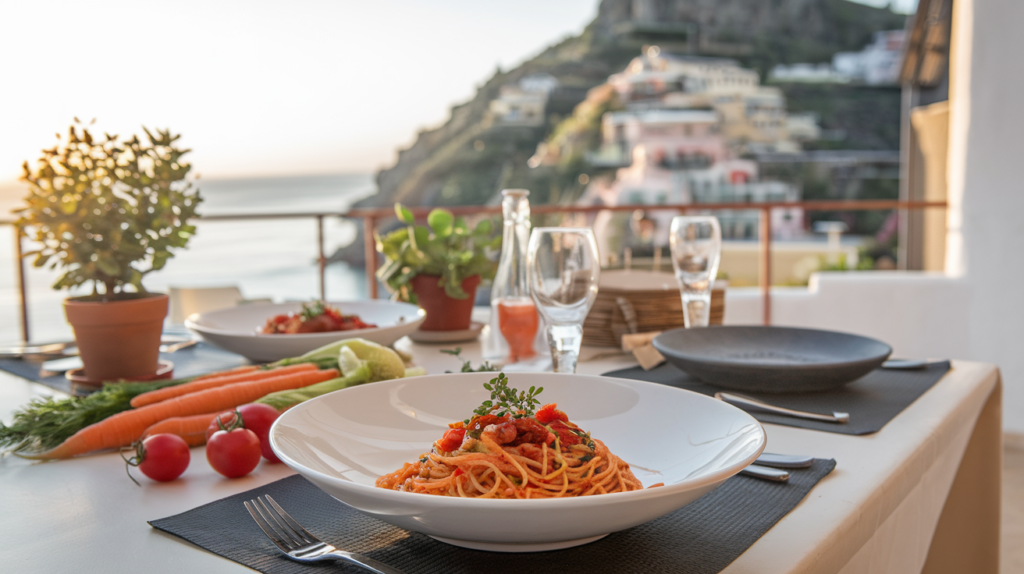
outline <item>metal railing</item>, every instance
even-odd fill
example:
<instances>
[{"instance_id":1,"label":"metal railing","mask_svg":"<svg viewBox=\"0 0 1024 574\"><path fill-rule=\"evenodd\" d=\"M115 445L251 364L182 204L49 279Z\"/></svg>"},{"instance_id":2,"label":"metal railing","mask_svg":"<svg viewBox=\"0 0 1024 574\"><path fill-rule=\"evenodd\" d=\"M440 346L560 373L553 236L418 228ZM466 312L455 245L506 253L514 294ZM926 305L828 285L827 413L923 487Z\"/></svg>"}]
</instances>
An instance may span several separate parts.
<instances>
[{"instance_id":1,"label":"metal railing","mask_svg":"<svg viewBox=\"0 0 1024 574\"><path fill-rule=\"evenodd\" d=\"M947 202L902 201L892 200L842 200L791 202L675 204L602 206L542 205L531 206L531 213L536 215L559 214L593 214L603 211L675 211L679 213L726 210L759 210L759 262L758 285L761 292L764 324L771 324L771 210L799 208L805 211L841 211L912 210L947 207ZM316 219L317 227L319 292L322 299L326 297L325 271L328 260L325 251L323 222L326 217L333 217L362 220L366 277L369 297L378 299L378 284L375 273L379 265L379 259L373 239L378 223L396 216L391 208L374 209L353 209L346 212L322 212L212 215L196 217L203 221L229 221L271 219ZM28 343L30 337L28 303L22 242L24 235L14 222L0 220L0 225L13 225L15 234L15 264L18 281L22 339ZM484 215L501 213L501 205L489 206L459 206L446 208L456 215ZM424 219L433 207L410 208L416 218Z\"/></svg>"}]
</instances>

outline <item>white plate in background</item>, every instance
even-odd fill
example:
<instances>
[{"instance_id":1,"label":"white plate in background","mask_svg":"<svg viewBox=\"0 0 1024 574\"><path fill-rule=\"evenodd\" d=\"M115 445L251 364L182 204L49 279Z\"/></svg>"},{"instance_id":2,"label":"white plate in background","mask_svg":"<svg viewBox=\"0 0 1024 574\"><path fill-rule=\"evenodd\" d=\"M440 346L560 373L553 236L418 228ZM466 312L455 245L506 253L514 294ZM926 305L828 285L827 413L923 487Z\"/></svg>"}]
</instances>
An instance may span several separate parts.
<instances>
[{"instance_id":1,"label":"white plate in background","mask_svg":"<svg viewBox=\"0 0 1024 574\"><path fill-rule=\"evenodd\" d=\"M267 362L300 355L327 344L343 339L359 337L385 345L391 345L400 338L416 330L425 318L425 313L416 305L385 300L359 300L326 303L347 315L358 315L362 321L378 325L374 328L323 333L263 334L259 332L269 318L281 314L301 312L302 303L263 304L247 304L193 315L186 319L185 326L204 340L223 349L237 353L257 362Z\"/></svg>"}]
</instances>

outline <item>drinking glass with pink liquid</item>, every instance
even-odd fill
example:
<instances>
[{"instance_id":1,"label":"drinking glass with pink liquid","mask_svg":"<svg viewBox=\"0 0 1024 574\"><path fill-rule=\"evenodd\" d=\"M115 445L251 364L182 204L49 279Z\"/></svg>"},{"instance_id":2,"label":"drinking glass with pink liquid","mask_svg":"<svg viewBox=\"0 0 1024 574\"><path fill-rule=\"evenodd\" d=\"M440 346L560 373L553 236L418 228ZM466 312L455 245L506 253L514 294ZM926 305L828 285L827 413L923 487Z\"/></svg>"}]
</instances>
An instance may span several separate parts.
<instances>
[{"instance_id":1,"label":"drinking glass with pink liquid","mask_svg":"<svg viewBox=\"0 0 1024 574\"><path fill-rule=\"evenodd\" d=\"M536 307L532 300L524 298L497 300L498 323L500 331L507 343L509 348L508 362L515 362L520 360L535 357L534 343L539 326L539 317Z\"/></svg>"}]
</instances>

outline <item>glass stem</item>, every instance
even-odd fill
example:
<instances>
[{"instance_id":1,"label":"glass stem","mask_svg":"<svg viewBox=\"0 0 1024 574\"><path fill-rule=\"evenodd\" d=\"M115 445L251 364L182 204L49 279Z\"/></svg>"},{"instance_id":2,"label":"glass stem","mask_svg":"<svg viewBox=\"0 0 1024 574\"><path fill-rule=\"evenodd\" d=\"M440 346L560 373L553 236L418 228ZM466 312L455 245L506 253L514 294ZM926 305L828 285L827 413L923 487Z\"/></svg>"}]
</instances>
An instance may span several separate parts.
<instances>
[{"instance_id":1,"label":"glass stem","mask_svg":"<svg viewBox=\"0 0 1024 574\"><path fill-rule=\"evenodd\" d=\"M711 299L711 291L694 291L682 290L681 294L684 317L684 323L686 328L700 327L705 327L709 326Z\"/></svg>"},{"instance_id":2,"label":"glass stem","mask_svg":"<svg viewBox=\"0 0 1024 574\"><path fill-rule=\"evenodd\" d=\"M582 339L582 327L578 325L552 325L547 328L547 339L552 358L554 373L575 373Z\"/></svg>"}]
</instances>

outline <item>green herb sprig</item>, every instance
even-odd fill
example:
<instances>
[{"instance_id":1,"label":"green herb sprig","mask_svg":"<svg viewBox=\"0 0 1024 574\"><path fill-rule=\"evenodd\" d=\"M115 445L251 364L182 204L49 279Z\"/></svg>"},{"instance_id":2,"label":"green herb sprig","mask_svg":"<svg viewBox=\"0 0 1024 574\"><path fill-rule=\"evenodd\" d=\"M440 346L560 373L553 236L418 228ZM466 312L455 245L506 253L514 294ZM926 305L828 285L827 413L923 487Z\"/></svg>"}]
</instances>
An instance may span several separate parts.
<instances>
[{"instance_id":1,"label":"green herb sprig","mask_svg":"<svg viewBox=\"0 0 1024 574\"><path fill-rule=\"evenodd\" d=\"M301 316L303 320L310 320L325 313L326 311L323 301L315 301L302 304Z\"/></svg>"},{"instance_id":2,"label":"green herb sprig","mask_svg":"<svg viewBox=\"0 0 1024 574\"><path fill-rule=\"evenodd\" d=\"M531 386L528 391L522 391L508 386L508 379L503 372L488 383L484 383L484 387L491 392L491 400L484 401L480 407L474 410L475 415L483 416L497 410L496 416L504 416L510 413L513 418L524 418L533 416L535 409L541 402L535 397L543 391L543 387ZM470 421L466 420L466 425Z\"/></svg>"},{"instance_id":3,"label":"green herb sprig","mask_svg":"<svg viewBox=\"0 0 1024 574\"><path fill-rule=\"evenodd\" d=\"M463 362L460 372L491 372L498 371L498 367L489 363L488 361L484 361L481 366L475 369L472 366L471 361L463 359L460 355L462 351L461 347L457 347L454 349L444 349L439 352L451 355Z\"/></svg>"}]
</instances>

